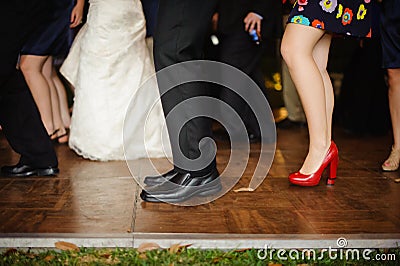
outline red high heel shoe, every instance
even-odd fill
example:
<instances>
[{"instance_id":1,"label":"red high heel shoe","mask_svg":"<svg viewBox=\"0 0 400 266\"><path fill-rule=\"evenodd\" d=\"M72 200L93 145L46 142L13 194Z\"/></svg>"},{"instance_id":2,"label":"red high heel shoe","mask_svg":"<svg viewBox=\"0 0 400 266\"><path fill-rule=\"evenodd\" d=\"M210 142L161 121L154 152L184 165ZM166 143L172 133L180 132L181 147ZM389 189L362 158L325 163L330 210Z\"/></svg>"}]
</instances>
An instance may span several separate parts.
<instances>
[{"instance_id":1,"label":"red high heel shoe","mask_svg":"<svg viewBox=\"0 0 400 266\"><path fill-rule=\"evenodd\" d=\"M338 154L338 150L336 144L332 141L324 160L318 170L314 173L306 175L299 172L300 171L296 172L289 175L289 182L296 185L303 186L315 186L319 184L322 174L326 167L330 165L329 177L327 181L327 185L334 185L335 182L338 163L339 158Z\"/></svg>"}]
</instances>

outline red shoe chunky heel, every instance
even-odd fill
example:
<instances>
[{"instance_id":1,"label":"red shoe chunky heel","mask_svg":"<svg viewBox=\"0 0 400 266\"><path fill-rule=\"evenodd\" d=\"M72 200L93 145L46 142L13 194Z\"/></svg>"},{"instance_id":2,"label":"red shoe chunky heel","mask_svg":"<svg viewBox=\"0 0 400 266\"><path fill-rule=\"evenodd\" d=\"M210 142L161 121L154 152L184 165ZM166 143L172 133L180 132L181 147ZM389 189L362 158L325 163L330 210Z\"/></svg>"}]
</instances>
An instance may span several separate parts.
<instances>
[{"instance_id":1,"label":"red shoe chunky heel","mask_svg":"<svg viewBox=\"0 0 400 266\"><path fill-rule=\"evenodd\" d=\"M299 172L300 171L296 172L289 175L289 182L295 185L304 186L315 186L319 184L323 172L329 165L330 167L329 177L326 184L330 185L334 185L336 178L337 169L339 157L338 159L338 150L336 144L332 141L327 153L321 165L318 170L314 173L306 175Z\"/></svg>"},{"instance_id":2,"label":"red shoe chunky heel","mask_svg":"<svg viewBox=\"0 0 400 266\"><path fill-rule=\"evenodd\" d=\"M327 180L327 185L334 185L336 178L338 164L339 158L338 156L335 156L332 160L330 164L330 171L329 176Z\"/></svg>"}]
</instances>

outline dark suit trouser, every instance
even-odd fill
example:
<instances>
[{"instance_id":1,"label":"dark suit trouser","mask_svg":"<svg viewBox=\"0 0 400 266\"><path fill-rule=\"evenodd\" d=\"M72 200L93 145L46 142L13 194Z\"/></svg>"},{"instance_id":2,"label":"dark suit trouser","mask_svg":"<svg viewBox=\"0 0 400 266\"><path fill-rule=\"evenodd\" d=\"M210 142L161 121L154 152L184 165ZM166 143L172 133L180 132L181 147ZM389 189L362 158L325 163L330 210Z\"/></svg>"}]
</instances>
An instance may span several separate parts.
<instances>
[{"instance_id":1,"label":"dark suit trouser","mask_svg":"<svg viewBox=\"0 0 400 266\"><path fill-rule=\"evenodd\" d=\"M263 77L260 67L260 61L263 51L262 44L258 45L253 42L247 32L245 32L243 27L229 34L221 35L220 61L235 67L247 74L260 88L265 95L266 92L264 84ZM256 136L260 136L260 130L257 121L250 108L242 99L229 89L221 88L220 99L233 107L243 120L249 132L255 134ZM229 117L229 114L225 114L227 122L232 121ZM251 99L251 92L249 91L247 96ZM239 134L239 132L231 132L234 134ZM230 127L235 128L235 124Z\"/></svg>"},{"instance_id":2,"label":"dark suit trouser","mask_svg":"<svg viewBox=\"0 0 400 266\"><path fill-rule=\"evenodd\" d=\"M158 71L166 67L174 64L191 60L202 59L205 40L213 13L217 2L213 0L164 0L160 1L157 25L154 40L154 53L156 70ZM200 156L199 145L200 140L206 137L211 137L211 120L204 117L200 117L189 120L181 130L179 136L179 145L171 141L175 167L176 170L182 172L190 172L196 175L201 175L216 167L215 158L211 163L199 170L189 169L185 167L180 167L178 154L180 149L185 156L190 159L195 159ZM162 95L162 101L164 112L167 117L167 125L170 135L175 134L175 125L168 120L168 113L179 103L183 104L183 111L178 115L189 116L192 106L189 104L182 103L185 99L208 94L208 87L203 84L194 82L178 86L164 95ZM159 87L161 95L165 91L162 82L159 81Z\"/></svg>"},{"instance_id":3,"label":"dark suit trouser","mask_svg":"<svg viewBox=\"0 0 400 266\"><path fill-rule=\"evenodd\" d=\"M34 28L36 23L40 20L41 14L36 1L8 1L2 4L2 16L0 16L0 22L2 26L0 30L0 35L2 38L0 45L0 124L7 139L14 150L21 155L20 162L26 164L36 167L58 166L57 158L52 144L43 125L37 108L27 85L20 71L16 70L18 55L29 33Z\"/></svg>"}]
</instances>

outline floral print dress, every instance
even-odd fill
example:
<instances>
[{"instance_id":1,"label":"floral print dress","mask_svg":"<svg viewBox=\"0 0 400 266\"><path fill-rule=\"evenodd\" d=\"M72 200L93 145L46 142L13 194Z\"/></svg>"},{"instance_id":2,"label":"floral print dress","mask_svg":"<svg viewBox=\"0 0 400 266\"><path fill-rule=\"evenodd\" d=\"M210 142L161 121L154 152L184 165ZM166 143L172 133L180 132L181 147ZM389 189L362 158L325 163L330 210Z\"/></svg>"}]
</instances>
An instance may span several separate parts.
<instances>
[{"instance_id":1,"label":"floral print dress","mask_svg":"<svg viewBox=\"0 0 400 266\"><path fill-rule=\"evenodd\" d=\"M298 0L296 3L289 16L288 23L295 23L322 29L332 33L340 34L359 37L371 37L371 6L370 2L374 0Z\"/></svg>"}]
</instances>

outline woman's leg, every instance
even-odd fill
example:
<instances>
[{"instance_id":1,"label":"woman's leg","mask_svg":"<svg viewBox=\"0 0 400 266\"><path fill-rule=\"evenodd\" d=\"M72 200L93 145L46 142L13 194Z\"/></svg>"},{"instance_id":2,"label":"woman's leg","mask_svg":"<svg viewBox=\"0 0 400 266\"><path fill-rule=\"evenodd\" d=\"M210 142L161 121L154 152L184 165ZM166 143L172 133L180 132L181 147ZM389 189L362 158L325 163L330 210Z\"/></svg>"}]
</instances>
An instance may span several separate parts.
<instances>
[{"instance_id":1,"label":"woman's leg","mask_svg":"<svg viewBox=\"0 0 400 266\"><path fill-rule=\"evenodd\" d=\"M43 66L49 56L23 55L22 54L20 62L20 68L30 89L36 104L39 110L44 125L49 135L51 135L55 130L53 122L53 115L52 111L50 89L47 81L44 76L42 72Z\"/></svg>"},{"instance_id":2,"label":"woman's leg","mask_svg":"<svg viewBox=\"0 0 400 266\"><path fill-rule=\"evenodd\" d=\"M388 81L389 89L388 93L390 113L391 117L393 133L393 141L392 151L389 157L385 161L382 166L383 170L388 171L392 171L397 170L399 166L400 156L400 68L395 69L387 69L388 75Z\"/></svg>"},{"instance_id":3,"label":"woman's leg","mask_svg":"<svg viewBox=\"0 0 400 266\"><path fill-rule=\"evenodd\" d=\"M43 66L42 72L44 76L48 83L50 90L51 102L53 117L53 121L54 127L59 130L58 131L56 135L56 137L58 137L62 136L61 138L57 138L59 142L65 143L67 139L67 136L65 136L66 132L61 116L59 98L55 85L52 78L53 64L53 60L52 56L49 56Z\"/></svg>"},{"instance_id":4,"label":"woman's leg","mask_svg":"<svg viewBox=\"0 0 400 266\"><path fill-rule=\"evenodd\" d=\"M65 128L69 128L70 127L71 119L68 104L66 90L63 83L62 82L59 77L56 70L53 65L52 72L52 79L56 88L58 94L60 106L60 110L63 123Z\"/></svg>"},{"instance_id":5,"label":"woman's leg","mask_svg":"<svg viewBox=\"0 0 400 266\"><path fill-rule=\"evenodd\" d=\"M332 40L332 36L326 33L318 42L315 47L313 52L313 56L316 63L321 74L323 80L325 92L326 113L327 129L327 139L331 141L332 125L332 119L334 104L334 92L332 83L329 74L327 70L327 65L329 53L329 48Z\"/></svg>"},{"instance_id":6,"label":"woman's leg","mask_svg":"<svg viewBox=\"0 0 400 266\"><path fill-rule=\"evenodd\" d=\"M309 150L308 154L300 170L301 174L310 174L316 172L324 159L330 144L331 132L331 110L333 107L333 92L326 93L329 89L332 90L332 86L328 80L329 78L326 73L327 55L329 53L330 41L330 37L326 37L325 31L307 26L296 24L288 24L283 37L281 51L284 59L288 66L293 81L297 89L302 102L307 119L310 139Z\"/></svg>"},{"instance_id":7,"label":"woman's leg","mask_svg":"<svg viewBox=\"0 0 400 266\"><path fill-rule=\"evenodd\" d=\"M393 146L394 150L400 150L400 68L395 69L388 69L389 96L389 105L390 111L393 130L394 143Z\"/></svg>"}]
</instances>

